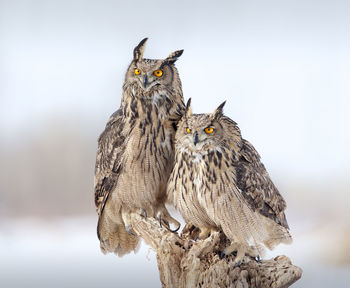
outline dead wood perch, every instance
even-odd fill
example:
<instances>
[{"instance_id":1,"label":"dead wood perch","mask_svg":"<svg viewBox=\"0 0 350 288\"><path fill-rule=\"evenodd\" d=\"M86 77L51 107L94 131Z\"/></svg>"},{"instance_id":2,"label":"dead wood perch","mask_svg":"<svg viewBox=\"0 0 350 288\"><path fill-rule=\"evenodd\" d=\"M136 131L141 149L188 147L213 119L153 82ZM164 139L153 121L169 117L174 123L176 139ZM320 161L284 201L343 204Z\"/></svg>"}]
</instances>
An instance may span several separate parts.
<instances>
[{"instance_id":1,"label":"dead wood perch","mask_svg":"<svg viewBox=\"0 0 350 288\"><path fill-rule=\"evenodd\" d=\"M234 255L226 256L221 260L218 254L227 244L225 237L222 233L216 233L204 240L193 241L197 231L188 226L185 227L181 237L176 233L171 233L167 229L159 227L159 223L153 218L145 218L137 214L132 214L131 218L133 229L137 235L143 238L145 242L153 248L156 252L161 283L163 288L218 287L238 287L243 288L248 287L271 288L288 287L298 280L302 274L301 268L292 265L290 260L285 256L279 256L273 259L268 260L264 260L259 263L249 257L245 257L244 262L240 267L233 267Z\"/></svg>"}]
</instances>

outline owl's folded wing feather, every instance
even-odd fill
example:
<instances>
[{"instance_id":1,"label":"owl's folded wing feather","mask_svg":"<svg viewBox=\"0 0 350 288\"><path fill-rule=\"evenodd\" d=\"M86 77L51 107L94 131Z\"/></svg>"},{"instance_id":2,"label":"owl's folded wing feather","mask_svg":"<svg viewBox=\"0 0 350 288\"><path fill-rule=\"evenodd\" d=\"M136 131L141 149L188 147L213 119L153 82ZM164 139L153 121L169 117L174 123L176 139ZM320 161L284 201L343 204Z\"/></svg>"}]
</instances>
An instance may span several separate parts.
<instances>
[{"instance_id":1,"label":"owl's folded wing feather","mask_svg":"<svg viewBox=\"0 0 350 288\"><path fill-rule=\"evenodd\" d=\"M123 143L126 137L122 135L124 124L122 111L120 108L111 116L104 130L98 140L98 145L95 169L95 203L98 214L101 215L105 204L111 191L113 191L116 184L121 167L121 156L123 153L124 147Z\"/></svg>"},{"instance_id":2,"label":"owl's folded wing feather","mask_svg":"<svg viewBox=\"0 0 350 288\"><path fill-rule=\"evenodd\" d=\"M288 229L289 227L284 212L286 208L286 203L276 187L273 183L265 167L260 160L260 156L253 146L246 140L242 139L243 143L240 153L240 159L237 165L237 184L243 195L253 209L257 209L261 214L273 220L277 223Z\"/></svg>"}]
</instances>

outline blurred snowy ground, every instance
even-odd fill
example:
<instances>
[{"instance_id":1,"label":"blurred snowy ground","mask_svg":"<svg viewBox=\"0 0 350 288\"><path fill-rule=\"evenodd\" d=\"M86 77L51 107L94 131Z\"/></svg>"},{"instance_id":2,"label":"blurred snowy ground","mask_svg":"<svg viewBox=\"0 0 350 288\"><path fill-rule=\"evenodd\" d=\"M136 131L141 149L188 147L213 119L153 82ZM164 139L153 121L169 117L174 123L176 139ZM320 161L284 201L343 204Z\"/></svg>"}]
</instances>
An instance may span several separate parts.
<instances>
[{"instance_id":1,"label":"blurred snowy ground","mask_svg":"<svg viewBox=\"0 0 350 288\"><path fill-rule=\"evenodd\" d=\"M56 287L137 287L160 287L157 265L154 252L145 245L141 245L140 249L136 255L132 254L119 259L115 254L104 255L100 252L98 240L96 234L96 218L88 217L84 218L69 218L52 221L45 221L41 219L12 220L0 224L0 287L8 288L33 287L37 288Z\"/></svg>"},{"instance_id":2,"label":"blurred snowy ground","mask_svg":"<svg viewBox=\"0 0 350 288\"><path fill-rule=\"evenodd\" d=\"M1 287L8 288L33 287L38 288L53 287L161 287L159 279L155 254L153 250L143 243L136 255L132 253L121 258L111 254L103 255L100 251L95 231L96 221L95 217L82 217L80 218L69 218L47 221L40 219L25 219L4 221L0 225L0 275ZM303 269L303 277L292 287L348 287L350 271L350 265L338 267L324 259L329 247L319 239L325 238L327 234L334 231L327 229L312 231L313 223L297 223L290 221L291 226L295 226L294 233L294 242L292 246L281 245L264 257L267 259L279 255L285 254L297 265Z\"/></svg>"}]
</instances>

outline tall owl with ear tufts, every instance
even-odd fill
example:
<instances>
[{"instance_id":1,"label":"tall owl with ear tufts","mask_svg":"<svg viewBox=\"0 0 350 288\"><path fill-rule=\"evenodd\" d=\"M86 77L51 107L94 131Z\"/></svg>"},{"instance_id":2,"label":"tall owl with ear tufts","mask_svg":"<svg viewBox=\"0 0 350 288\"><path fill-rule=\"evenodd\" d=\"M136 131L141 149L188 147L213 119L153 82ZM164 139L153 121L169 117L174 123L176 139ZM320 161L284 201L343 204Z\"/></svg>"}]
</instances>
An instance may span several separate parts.
<instances>
[{"instance_id":1,"label":"tall owl with ear tufts","mask_svg":"<svg viewBox=\"0 0 350 288\"><path fill-rule=\"evenodd\" d=\"M185 109L180 78L174 63L182 55L183 50L173 52L166 59L160 60L147 59L143 58L143 54L147 37L135 47L132 61L127 70L123 87L121 106L110 118L98 141L98 147L95 170L95 202L99 218L97 228L98 236L102 253L113 252L119 256L129 253L137 248L140 239L133 233L129 220L130 213L139 213L147 217L157 217L162 224L169 228L170 224L180 226L179 222L171 217L165 207L166 193L166 185L174 163L174 141L176 126Z\"/></svg>"},{"instance_id":2,"label":"tall owl with ear tufts","mask_svg":"<svg viewBox=\"0 0 350 288\"><path fill-rule=\"evenodd\" d=\"M254 147L246 140L242 138L240 130L235 122L223 114L224 101L212 114L191 114L191 103L189 99L184 116L178 125L175 148L175 166L169 179L167 191L169 200L179 211L187 222L190 222L201 230L200 239L207 237L211 232L221 230L232 243L221 253L222 257L236 251L235 264L239 265L245 254L256 257L261 256L265 247L272 249L279 243L290 243L292 239L284 212L286 208L286 203L271 180Z\"/></svg>"}]
</instances>

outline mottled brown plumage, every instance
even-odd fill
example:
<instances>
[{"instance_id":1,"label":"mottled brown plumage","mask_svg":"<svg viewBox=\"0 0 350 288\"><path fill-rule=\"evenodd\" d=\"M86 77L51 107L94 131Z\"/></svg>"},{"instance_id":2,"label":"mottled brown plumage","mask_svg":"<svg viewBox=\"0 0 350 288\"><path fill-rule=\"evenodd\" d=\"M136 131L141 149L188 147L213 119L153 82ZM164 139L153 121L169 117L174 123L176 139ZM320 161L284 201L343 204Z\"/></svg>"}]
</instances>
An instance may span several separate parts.
<instances>
[{"instance_id":1,"label":"mottled brown plumage","mask_svg":"<svg viewBox=\"0 0 350 288\"><path fill-rule=\"evenodd\" d=\"M263 245L270 249L282 242L287 243L291 241L288 225L284 213L286 203L271 180L257 152L249 142L241 137L241 133L236 123L223 114L222 109L225 103L221 105L211 114L192 114L189 100L186 114L179 123L176 135L175 156L175 165L168 182L168 198L180 212L186 221L190 222L201 229L200 238L206 237L210 231L222 230L233 244L224 251L227 254L237 249L237 264L246 253L256 256L263 253Z\"/></svg>"},{"instance_id":2,"label":"mottled brown plumage","mask_svg":"<svg viewBox=\"0 0 350 288\"><path fill-rule=\"evenodd\" d=\"M143 54L146 38L134 50L134 57L126 73L121 104L120 108L112 115L99 139L95 171L95 202L99 217L97 230L102 252L113 252L121 256L136 249L139 240L132 232L132 228L128 222L128 215L132 212L138 212L148 216L162 218L164 224L171 222L178 224L176 220L172 219L165 208L166 186L168 178L173 167L174 157L174 139L176 126L184 111L184 106L180 78L174 64L177 59L182 54L182 50L173 52L164 60L143 59Z\"/></svg>"}]
</instances>

